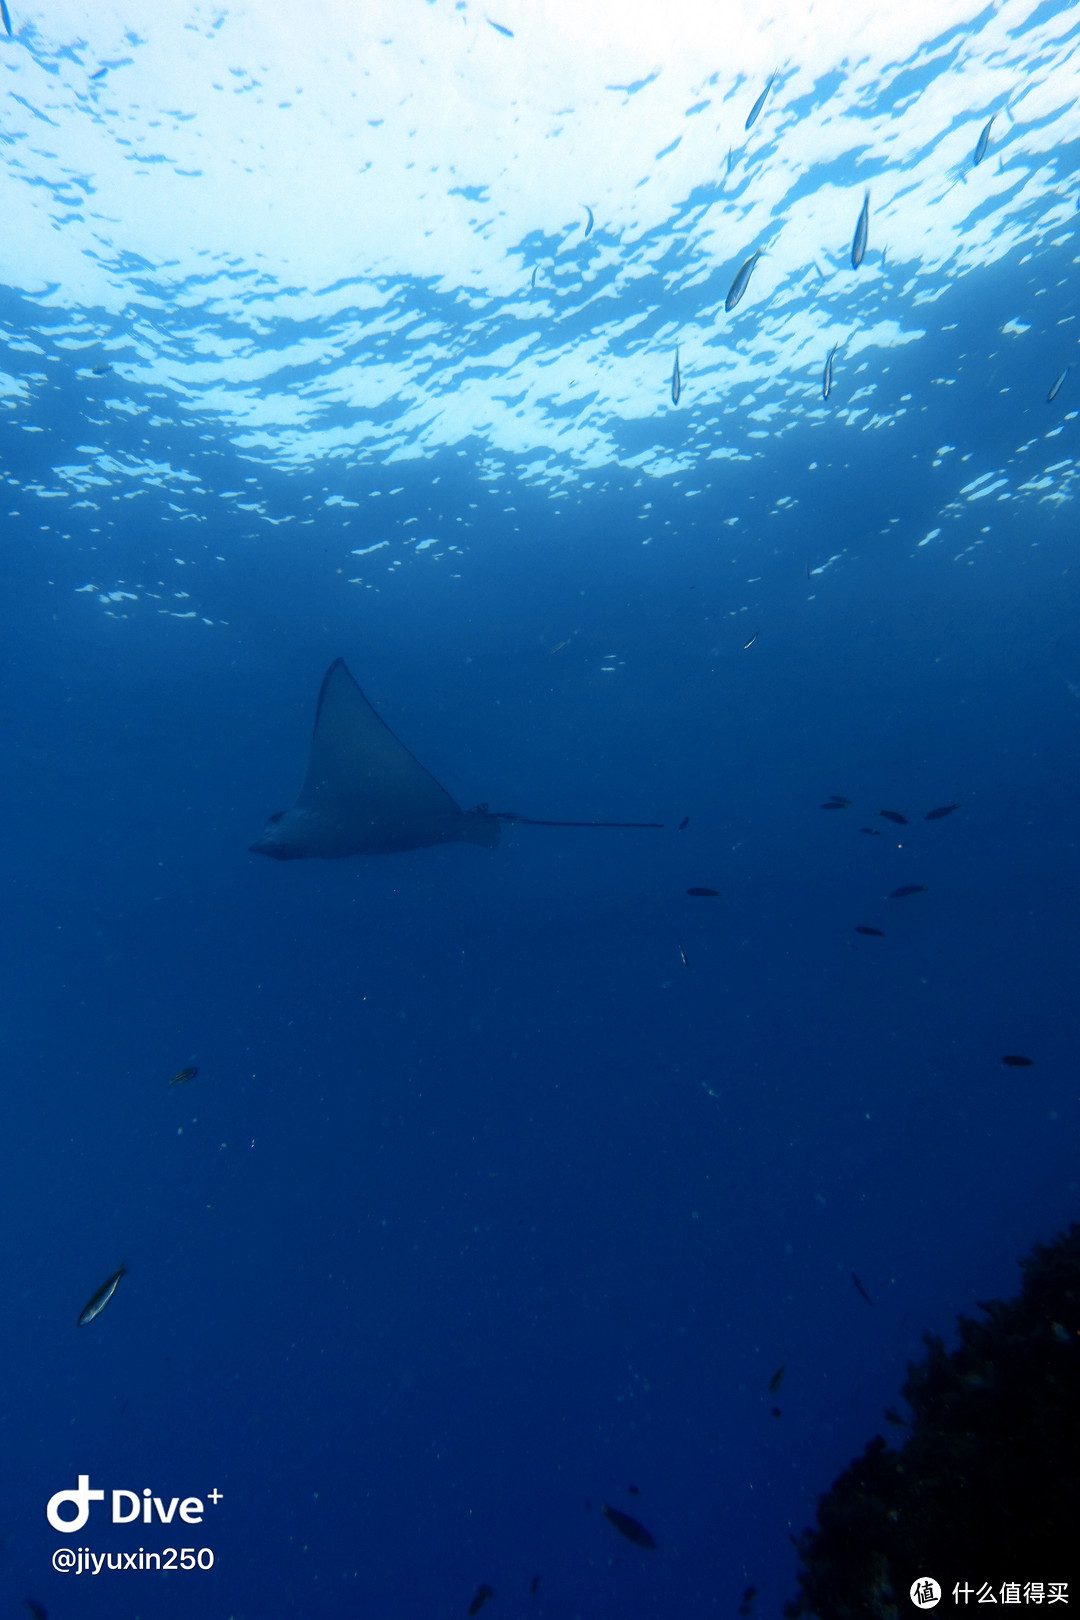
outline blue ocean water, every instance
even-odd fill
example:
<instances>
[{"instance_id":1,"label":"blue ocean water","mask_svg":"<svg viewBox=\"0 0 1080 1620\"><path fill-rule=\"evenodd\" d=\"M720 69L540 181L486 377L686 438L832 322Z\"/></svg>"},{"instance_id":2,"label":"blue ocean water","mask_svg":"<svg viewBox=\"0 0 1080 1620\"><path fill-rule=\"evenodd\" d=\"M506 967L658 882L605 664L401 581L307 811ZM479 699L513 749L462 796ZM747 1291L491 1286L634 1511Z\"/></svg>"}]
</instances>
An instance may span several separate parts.
<instances>
[{"instance_id":1,"label":"blue ocean water","mask_svg":"<svg viewBox=\"0 0 1080 1620\"><path fill-rule=\"evenodd\" d=\"M795 1535L833 1479L883 1423L924 1334L1018 1285L1017 1257L1076 1216L1077 595L1076 548L1076 10L1060 4L940 5L849 27L836 7L720 22L690 3L608 17L599 6L344 8L12 4L3 38L6 239L0 276L5 957L5 1296L0 1591L11 1614L31 1595L52 1617L461 1616L486 1583L492 1618L734 1615L749 1585L764 1616L795 1595ZM663 822L662 831L504 825L496 851L460 844L340 860L270 863L247 848L301 784L320 680L340 656L392 731L457 799L542 820ZM212 1570L58 1572L57 1547L126 1554L189 1544L213 1552ZM201 1525L109 1523L112 1490L206 1501ZM108 1494L76 1536L51 1529L44 1505L83 1476ZM129 1269L101 1316L77 1329L80 1308L122 1261ZM604 1503L647 1525L655 1551L619 1536ZM736 270L765 247L737 309L723 310ZM870 188L867 255L851 267L852 231ZM749 132L745 117L775 67L777 80Z\"/></svg>"}]
</instances>

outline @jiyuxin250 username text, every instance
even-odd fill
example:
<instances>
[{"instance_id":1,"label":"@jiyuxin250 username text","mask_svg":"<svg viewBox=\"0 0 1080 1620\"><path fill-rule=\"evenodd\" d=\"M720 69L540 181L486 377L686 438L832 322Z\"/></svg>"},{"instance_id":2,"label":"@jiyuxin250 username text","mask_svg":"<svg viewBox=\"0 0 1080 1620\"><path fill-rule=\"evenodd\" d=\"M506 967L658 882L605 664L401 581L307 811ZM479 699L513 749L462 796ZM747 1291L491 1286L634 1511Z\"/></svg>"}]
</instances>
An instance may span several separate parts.
<instances>
[{"instance_id":1,"label":"@jiyuxin250 username text","mask_svg":"<svg viewBox=\"0 0 1080 1620\"><path fill-rule=\"evenodd\" d=\"M65 1547L56 1549L50 1559L56 1572L78 1575L99 1575L107 1572L142 1571L208 1571L214 1567L214 1554L211 1548L182 1548L164 1547L159 1551L140 1548L132 1552L96 1552L89 1547Z\"/></svg>"}]
</instances>

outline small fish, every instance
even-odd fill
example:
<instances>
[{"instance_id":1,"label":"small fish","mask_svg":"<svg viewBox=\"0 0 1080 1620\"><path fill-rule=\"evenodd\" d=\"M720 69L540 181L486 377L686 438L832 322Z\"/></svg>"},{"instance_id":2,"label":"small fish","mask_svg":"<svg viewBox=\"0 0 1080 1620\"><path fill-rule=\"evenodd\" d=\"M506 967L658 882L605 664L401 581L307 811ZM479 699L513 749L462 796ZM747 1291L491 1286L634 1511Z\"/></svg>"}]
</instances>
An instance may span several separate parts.
<instances>
[{"instance_id":1,"label":"small fish","mask_svg":"<svg viewBox=\"0 0 1080 1620\"><path fill-rule=\"evenodd\" d=\"M122 1277L127 1274L127 1267L122 1263L117 1271L97 1290L81 1311L77 1320L77 1326L86 1325L98 1315L110 1301Z\"/></svg>"},{"instance_id":2,"label":"small fish","mask_svg":"<svg viewBox=\"0 0 1080 1620\"><path fill-rule=\"evenodd\" d=\"M770 77L765 87L756 100L745 122L744 129L749 131L757 119L763 107L776 76L775 70Z\"/></svg>"},{"instance_id":3,"label":"small fish","mask_svg":"<svg viewBox=\"0 0 1080 1620\"><path fill-rule=\"evenodd\" d=\"M490 19L486 19L491 27L501 35L511 39L515 37L512 30Z\"/></svg>"},{"instance_id":4,"label":"small fish","mask_svg":"<svg viewBox=\"0 0 1080 1620\"><path fill-rule=\"evenodd\" d=\"M109 374L112 370L111 363L92 367L92 375L100 377Z\"/></svg>"},{"instance_id":5,"label":"small fish","mask_svg":"<svg viewBox=\"0 0 1080 1620\"><path fill-rule=\"evenodd\" d=\"M681 392L681 379L678 355L678 347L676 347L674 364L671 381L671 396L673 404L678 405Z\"/></svg>"},{"instance_id":6,"label":"small fish","mask_svg":"<svg viewBox=\"0 0 1080 1620\"><path fill-rule=\"evenodd\" d=\"M12 24L6 0L0 0L0 14L7 33L9 37L13 37L13 31Z\"/></svg>"},{"instance_id":7,"label":"small fish","mask_svg":"<svg viewBox=\"0 0 1080 1620\"><path fill-rule=\"evenodd\" d=\"M186 1083L190 1082L198 1073L197 1067L187 1067L178 1072L168 1082L169 1086Z\"/></svg>"},{"instance_id":8,"label":"small fish","mask_svg":"<svg viewBox=\"0 0 1080 1620\"><path fill-rule=\"evenodd\" d=\"M906 1421L900 1414L895 1407L890 1407L885 1410L884 1415L887 1421L896 1426L907 1426Z\"/></svg>"},{"instance_id":9,"label":"small fish","mask_svg":"<svg viewBox=\"0 0 1080 1620\"><path fill-rule=\"evenodd\" d=\"M758 638L760 632L756 629L749 639L744 645L742 650L749 650L755 643Z\"/></svg>"},{"instance_id":10,"label":"small fish","mask_svg":"<svg viewBox=\"0 0 1080 1620\"><path fill-rule=\"evenodd\" d=\"M781 1409L775 1406L772 1410L772 1415L776 1418L781 1417L782 1413ZM740 1614L748 1611L739 1610Z\"/></svg>"},{"instance_id":11,"label":"small fish","mask_svg":"<svg viewBox=\"0 0 1080 1620\"><path fill-rule=\"evenodd\" d=\"M739 1616L745 1620L753 1613L753 1606L756 1596L756 1589L752 1586L748 1586L744 1591L738 1612ZM773 1408L773 1416L780 1416L779 1408Z\"/></svg>"},{"instance_id":12,"label":"small fish","mask_svg":"<svg viewBox=\"0 0 1080 1620\"><path fill-rule=\"evenodd\" d=\"M881 262L882 270L884 271L886 267L886 260L887 250L884 246L881 251Z\"/></svg>"},{"instance_id":13,"label":"small fish","mask_svg":"<svg viewBox=\"0 0 1080 1620\"><path fill-rule=\"evenodd\" d=\"M828 354L824 369L822 381L822 398L827 401L831 392L833 377L833 361L839 345L834 345Z\"/></svg>"},{"instance_id":14,"label":"small fish","mask_svg":"<svg viewBox=\"0 0 1080 1620\"><path fill-rule=\"evenodd\" d=\"M92 74L90 76L91 81L101 80L108 72L108 67L101 67Z\"/></svg>"},{"instance_id":15,"label":"small fish","mask_svg":"<svg viewBox=\"0 0 1080 1620\"><path fill-rule=\"evenodd\" d=\"M650 1532L637 1520L604 1502L602 1510L604 1515L619 1533L639 1547L652 1550L658 1546Z\"/></svg>"},{"instance_id":16,"label":"small fish","mask_svg":"<svg viewBox=\"0 0 1080 1620\"><path fill-rule=\"evenodd\" d=\"M944 806L938 807L925 814L924 819L929 820L938 820L947 816L960 808L959 803L953 803Z\"/></svg>"},{"instance_id":17,"label":"small fish","mask_svg":"<svg viewBox=\"0 0 1080 1620\"><path fill-rule=\"evenodd\" d=\"M860 827L859 832L865 834L872 836L880 836L880 830L866 827Z\"/></svg>"},{"instance_id":18,"label":"small fish","mask_svg":"<svg viewBox=\"0 0 1080 1620\"><path fill-rule=\"evenodd\" d=\"M1033 1060L1025 1056L1018 1054L1009 1054L1002 1057L1002 1061L1005 1066L1014 1067L1026 1067L1033 1066Z\"/></svg>"},{"instance_id":19,"label":"small fish","mask_svg":"<svg viewBox=\"0 0 1080 1620\"><path fill-rule=\"evenodd\" d=\"M682 946L681 942L678 946L679 954L684 967L689 968L689 962L683 946Z\"/></svg>"},{"instance_id":20,"label":"small fish","mask_svg":"<svg viewBox=\"0 0 1080 1620\"><path fill-rule=\"evenodd\" d=\"M829 796L829 803L838 807L850 807L852 801L841 795L833 794Z\"/></svg>"},{"instance_id":21,"label":"small fish","mask_svg":"<svg viewBox=\"0 0 1080 1620\"><path fill-rule=\"evenodd\" d=\"M899 825L908 825L908 819L898 812L890 810L880 810L879 815Z\"/></svg>"},{"instance_id":22,"label":"small fish","mask_svg":"<svg viewBox=\"0 0 1080 1620\"><path fill-rule=\"evenodd\" d=\"M744 294L754 267L763 250L758 250L742 264L733 281L725 300L725 310L730 312L737 306Z\"/></svg>"},{"instance_id":23,"label":"small fish","mask_svg":"<svg viewBox=\"0 0 1080 1620\"><path fill-rule=\"evenodd\" d=\"M891 892L888 898L903 898L921 892L927 892L927 886L923 885L904 885Z\"/></svg>"},{"instance_id":24,"label":"small fish","mask_svg":"<svg viewBox=\"0 0 1080 1620\"><path fill-rule=\"evenodd\" d=\"M534 266L531 279L531 289L535 289L538 266Z\"/></svg>"},{"instance_id":25,"label":"small fish","mask_svg":"<svg viewBox=\"0 0 1080 1620\"><path fill-rule=\"evenodd\" d=\"M1068 374L1071 367L1067 365L1054 380L1047 395L1047 403L1053 402L1060 390Z\"/></svg>"},{"instance_id":26,"label":"small fish","mask_svg":"<svg viewBox=\"0 0 1080 1620\"><path fill-rule=\"evenodd\" d=\"M677 830L681 831L686 829L688 827L690 818L687 814L680 823Z\"/></svg>"},{"instance_id":27,"label":"small fish","mask_svg":"<svg viewBox=\"0 0 1080 1620\"><path fill-rule=\"evenodd\" d=\"M479 1585L468 1610L468 1616L474 1616L478 1614L485 1603L495 1595L494 1591L487 1583Z\"/></svg>"},{"instance_id":28,"label":"small fish","mask_svg":"<svg viewBox=\"0 0 1080 1620\"><path fill-rule=\"evenodd\" d=\"M594 215L592 209L587 205L581 205L585 210L588 216L588 221L584 233L584 238L587 238L593 230L594 222Z\"/></svg>"},{"instance_id":29,"label":"small fish","mask_svg":"<svg viewBox=\"0 0 1080 1620\"><path fill-rule=\"evenodd\" d=\"M34 1620L48 1620L47 1612L43 1605L28 1596L24 1601L24 1605Z\"/></svg>"},{"instance_id":30,"label":"small fish","mask_svg":"<svg viewBox=\"0 0 1080 1620\"><path fill-rule=\"evenodd\" d=\"M769 1394L775 1394L779 1388L783 1380L786 1369L786 1364L780 1366L772 1376L769 1382L768 1388Z\"/></svg>"},{"instance_id":31,"label":"small fish","mask_svg":"<svg viewBox=\"0 0 1080 1620\"><path fill-rule=\"evenodd\" d=\"M549 650L552 655L558 652L568 646L569 642L564 640L558 643Z\"/></svg>"},{"instance_id":32,"label":"small fish","mask_svg":"<svg viewBox=\"0 0 1080 1620\"><path fill-rule=\"evenodd\" d=\"M867 925L855 925L855 931L862 935L885 938L885 934L880 929Z\"/></svg>"},{"instance_id":33,"label":"small fish","mask_svg":"<svg viewBox=\"0 0 1080 1620\"><path fill-rule=\"evenodd\" d=\"M686 889L685 893L690 896L699 897L719 897L719 892L714 889L705 887L691 887Z\"/></svg>"},{"instance_id":34,"label":"small fish","mask_svg":"<svg viewBox=\"0 0 1080 1620\"><path fill-rule=\"evenodd\" d=\"M725 179L730 175L733 165L733 153L731 148L729 147L727 155L727 161Z\"/></svg>"},{"instance_id":35,"label":"small fish","mask_svg":"<svg viewBox=\"0 0 1080 1620\"><path fill-rule=\"evenodd\" d=\"M867 244L869 212L869 190L867 190L857 224L852 244L851 257L852 268L857 269L863 260Z\"/></svg>"},{"instance_id":36,"label":"small fish","mask_svg":"<svg viewBox=\"0 0 1080 1620\"><path fill-rule=\"evenodd\" d=\"M869 1305L874 1306L875 1302L872 1300L858 1276L852 1271L851 1278L853 1283L858 1292Z\"/></svg>"},{"instance_id":37,"label":"small fish","mask_svg":"<svg viewBox=\"0 0 1080 1620\"><path fill-rule=\"evenodd\" d=\"M530 1590L533 1595L537 1595L539 1588L540 1580L540 1576L534 1576L531 1582Z\"/></svg>"},{"instance_id":38,"label":"small fish","mask_svg":"<svg viewBox=\"0 0 1080 1620\"><path fill-rule=\"evenodd\" d=\"M834 799L821 804L820 808L824 810L840 810L848 807L847 802L842 800L836 800Z\"/></svg>"},{"instance_id":39,"label":"small fish","mask_svg":"<svg viewBox=\"0 0 1080 1620\"><path fill-rule=\"evenodd\" d=\"M628 1493L635 1496L639 1496L641 1494L638 1486L634 1484L630 1484L628 1487Z\"/></svg>"},{"instance_id":40,"label":"small fish","mask_svg":"<svg viewBox=\"0 0 1080 1620\"><path fill-rule=\"evenodd\" d=\"M997 115L993 115L981 130L973 157L973 166L978 166L986 155L992 126Z\"/></svg>"}]
</instances>

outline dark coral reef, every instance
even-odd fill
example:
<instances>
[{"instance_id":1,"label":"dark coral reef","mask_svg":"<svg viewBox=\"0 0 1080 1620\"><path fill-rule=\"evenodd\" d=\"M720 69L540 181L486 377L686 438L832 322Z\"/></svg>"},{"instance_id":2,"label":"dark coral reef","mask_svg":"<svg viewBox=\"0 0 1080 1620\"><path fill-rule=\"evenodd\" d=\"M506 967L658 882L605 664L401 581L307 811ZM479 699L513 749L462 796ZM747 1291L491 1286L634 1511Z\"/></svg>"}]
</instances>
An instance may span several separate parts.
<instances>
[{"instance_id":1,"label":"dark coral reef","mask_svg":"<svg viewBox=\"0 0 1080 1620\"><path fill-rule=\"evenodd\" d=\"M799 1596L784 1607L787 1617L814 1616L819 1620L880 1620L917 1613L908 1594L917 1577L932 1576L943 1588L942 1612L975 1607L980 1588L994 1592L980 1601L1014 1601L1001 1591L1002 1583L1018 1583L1021 1607L1040 1600L1027 1583L1070 1582L1067 1600L1074 1607L1080 1596L1075 1579L1080 1551L1080 1227L1075 1224L1048 1245L1038 1245L1021 1263L1024 1281L1017 1297L979 1304L982 1320L958 1319L959 1346L948 1353L940 1339L925 1334L926 1356L910 1367L903 1394L912 1411L906 1441L896 1450L877 1435L819 1501L816 1525L799 1538Z\"/></svg>"}]
</instances>

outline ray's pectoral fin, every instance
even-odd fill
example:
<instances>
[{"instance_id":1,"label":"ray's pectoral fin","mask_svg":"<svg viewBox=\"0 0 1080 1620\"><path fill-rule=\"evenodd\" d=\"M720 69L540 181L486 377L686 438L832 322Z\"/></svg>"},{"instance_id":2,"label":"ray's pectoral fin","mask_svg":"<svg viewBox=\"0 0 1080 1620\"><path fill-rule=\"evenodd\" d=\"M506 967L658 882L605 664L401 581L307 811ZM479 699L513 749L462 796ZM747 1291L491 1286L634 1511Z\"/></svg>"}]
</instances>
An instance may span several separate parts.
<instances>
[{"instance_id":1,"label":"ray's pectoral fin","mask_svg":"<svg viewBox=\"0 0 1080 1620\"><path fill-rule=\"evenodd\" d=\"M293 808L273 815L250 850L282 860L312 857L331 858L359 854L396 852L452 841L468 841L493 849L499 840L499 821L482 808L465 812L384 724L340 658L328 669L320 691L306 776Z\"/></svg>"}]
</instances>

